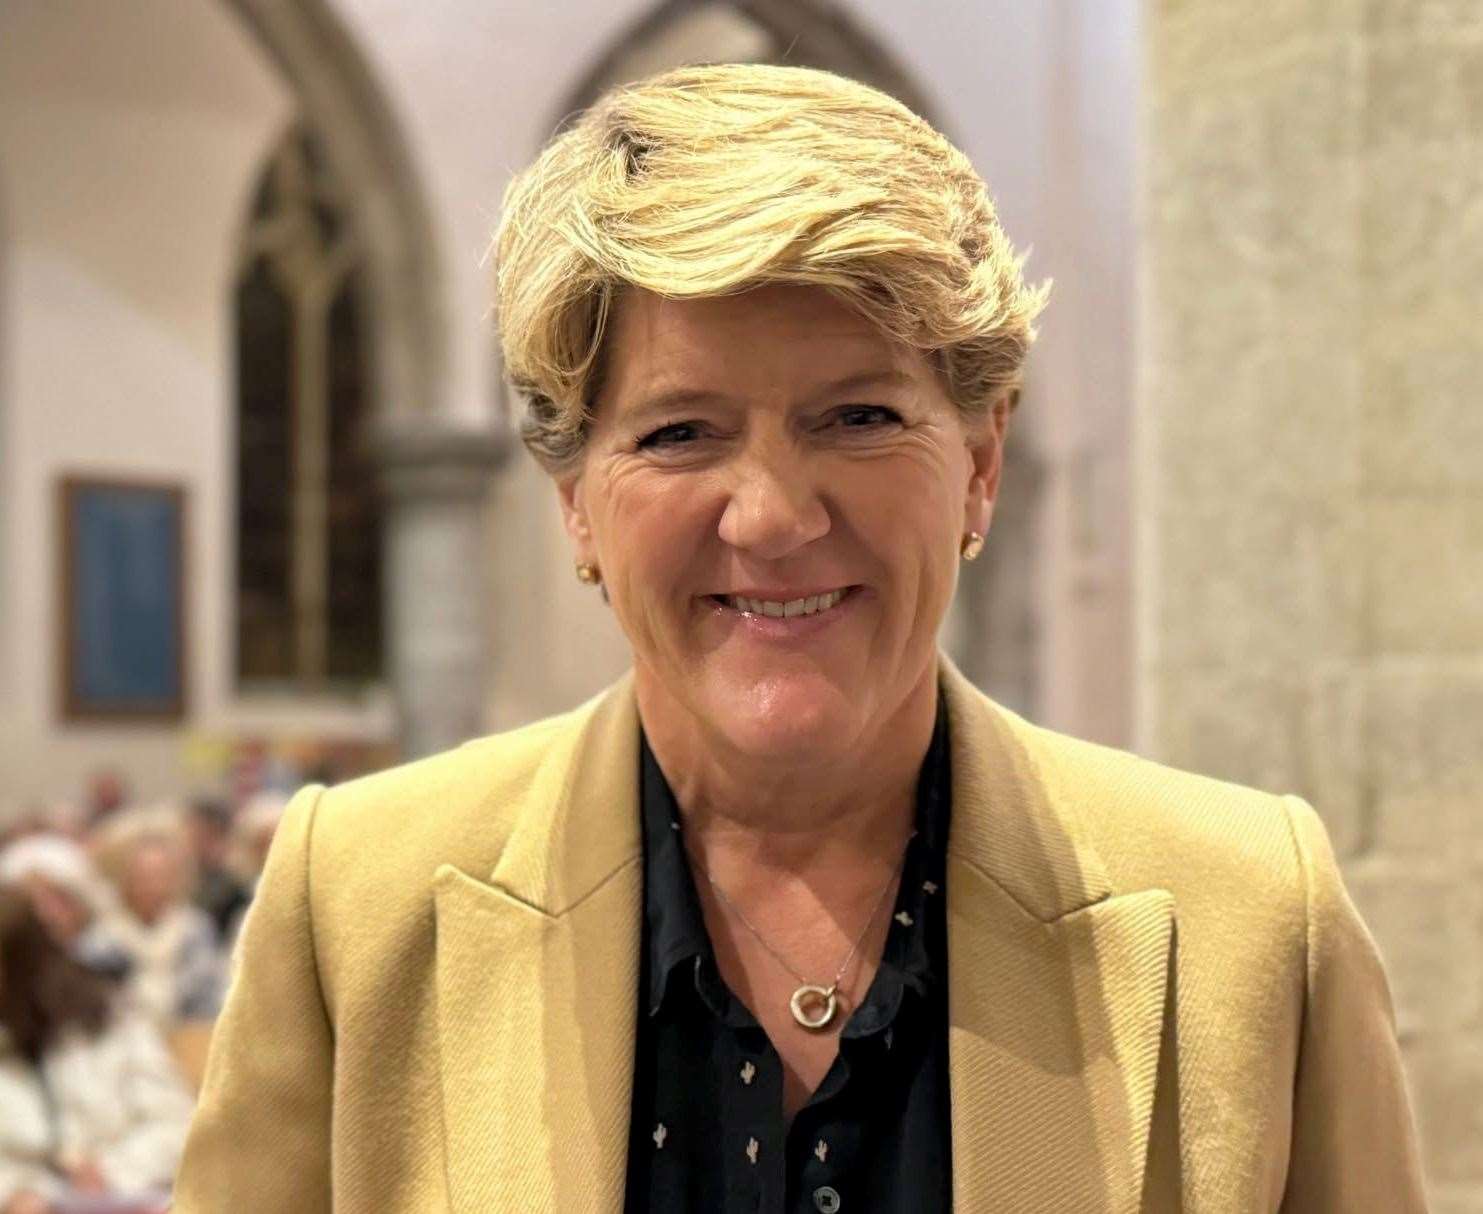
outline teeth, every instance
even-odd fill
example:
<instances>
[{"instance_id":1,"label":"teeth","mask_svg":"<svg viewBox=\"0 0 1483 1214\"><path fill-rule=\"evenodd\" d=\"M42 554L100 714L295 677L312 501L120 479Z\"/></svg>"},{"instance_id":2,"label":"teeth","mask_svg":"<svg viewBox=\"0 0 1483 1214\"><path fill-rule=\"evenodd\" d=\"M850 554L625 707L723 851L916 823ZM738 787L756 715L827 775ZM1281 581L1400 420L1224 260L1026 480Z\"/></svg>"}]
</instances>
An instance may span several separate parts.
<instances>
[{"instance_id":1,"label":"teeth","mask_svg":"<svg viewBox=\"0 0 1483 1214\"><path fill-rule=\"evenodd\" d=\"M811 615L835 607L847 593L841 589L821 595L781 602L748 599L742 596L726 596L725 600L728 605L742 612L774 618L790 618L803 615Z\"/></svg>"}]
</instances>

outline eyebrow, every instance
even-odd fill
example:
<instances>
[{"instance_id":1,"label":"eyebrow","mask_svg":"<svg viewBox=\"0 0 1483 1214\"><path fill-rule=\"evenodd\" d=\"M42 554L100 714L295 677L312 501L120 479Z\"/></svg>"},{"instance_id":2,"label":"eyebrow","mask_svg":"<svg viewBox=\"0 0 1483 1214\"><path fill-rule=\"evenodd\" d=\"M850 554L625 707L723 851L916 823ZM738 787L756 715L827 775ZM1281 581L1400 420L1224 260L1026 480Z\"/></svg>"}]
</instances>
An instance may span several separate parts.
<instances>
[{"instance_id":1,"label":"eyebrow","mask_svg":"<svg viewBox=\"0 0 1483 1214\"><path fill-rule=\"evenodd\" d=\"M625 419L637 419L693 406L733 402L736 398L723 391L712 389L679 387L659 392L624 412ZM911 386L914 382L910 375L896 369L880 369L853 373L821 386L810 394L809 400L815 401L845 392L869 388L892 387L898 388Z\"/></svg>"}]
</instances>

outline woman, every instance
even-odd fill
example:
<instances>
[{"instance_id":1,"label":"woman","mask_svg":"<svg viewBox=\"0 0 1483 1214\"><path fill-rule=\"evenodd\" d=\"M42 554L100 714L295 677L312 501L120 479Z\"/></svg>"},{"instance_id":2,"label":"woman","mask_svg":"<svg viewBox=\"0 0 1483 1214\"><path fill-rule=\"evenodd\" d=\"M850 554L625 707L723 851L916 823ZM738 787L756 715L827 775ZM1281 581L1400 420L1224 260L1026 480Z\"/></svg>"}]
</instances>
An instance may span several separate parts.
<instances>
[{"instance_id":1,"label":"woman","mask_svg":"<svg viewBox=\"0 0 1483 1214\"><path fill-rule=\"evenodd\" d=\"M109 978L124 980L131 970L132 960L112 934L110 926L116 916L116 898L80 844L61 834L42 832L20 837L0 851L0 885L16 886L27 894L35 912L57 942L87 967Z\"/></svg>"},{"instance_id":2,"label":"woman","mask_svg":"<svg viewBox=\"0 0 1483 1214\"><path fill-rule=\"evenodd\" d=\"M111 983L74 961L49 932L24 894L0 885L0 1213L68 1214L89 1210L101 1214L164 1210L192 1104L160 1040L148 1024L116 1004Z\"/></svg>"},{"instance_id":3,"label":"woman","mask_svg":"<svg viewBox=\"0 0 1483 1214\"><path fill-rule=\"evenodd\" d=\"M227 953L233 951L244 919L262 874L273 837L287 805L287 798L275 792L258 792L244 803L234 818L228 850L229 866L243 893L243 902L228 924L223 938Z\"/></svg>"},{"instance_id":4,"label":"woman","mask_svg":"<svg viewBox=\"0 0 1483 1214\"><path fill-rule=\"evenodd\" d=\"M230 803L214 796L197 796L190 801L186 821L189 848L196 872L192 902L208 916L219 940L228 941L250 897L249 887L233 869L231 849L235 818Z\"/></svg>"},{"instance_id":5,"label":"woman","mask_svg":"<svg viewBox=\"0 0 1483 1214\"><path fill-rule=\"evenodd\" d=\"M631 677L572 713L341 788L305 790L286 813L249 919L177 1194L179 1211L782 1210L1147 1211L1420 1211L1423 1202L1384 978L1314 813L1303 804L1186 775L1037 729L985 699L935 649L960 562L978 555L997 495L1005 431L1041 294L1026 287L981 183L964 157L894 101L842 78L797 68L687 68L606 97L511 185L498 242L500 313L507 369L528 402L523 437L554 479L581 580L602 587L634 650Z\"/></svg>"},{"instance_id":6,"label":"woman","mask_svg":"<svg viewBox=\"0 0 1483 1214\"><path fill-rule=\"evenodd\" d=\"M162 1034L170 1034L184 1022L210 1020L219 1011L223 982L222 954L211 918L188 900L195 880L183 816L171 807L157 810L134 810L114 816L103 828L97 851L100 867L113 886L117 897L106 925L110 937L119 943L130 960L129 994L148 1015Z\"/></svg>"}]
</instances>

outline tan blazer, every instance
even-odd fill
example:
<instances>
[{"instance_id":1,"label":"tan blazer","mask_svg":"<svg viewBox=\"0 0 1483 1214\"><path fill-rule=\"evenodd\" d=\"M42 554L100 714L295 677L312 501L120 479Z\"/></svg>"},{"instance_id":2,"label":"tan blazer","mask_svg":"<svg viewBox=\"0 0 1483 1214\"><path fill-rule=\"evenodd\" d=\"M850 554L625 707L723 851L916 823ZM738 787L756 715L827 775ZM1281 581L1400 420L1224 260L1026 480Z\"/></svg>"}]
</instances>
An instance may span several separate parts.
<instances>
[{"instance_id":1,"label":"tan blazer","mask_svg":"<svg viewBox=\"0 0 1483 1214\"><path fill-rule=\"evenodd\" d=\"M1344 891L1322 826L1307 805L1182 773L1036 728L986 699L943 660L952 745L953 801L948 867L951 1112L955 1209L1009 1214L1360 1212L1404 1214L1425 1209L1387 986L1371 940ZM637 781L639 723L629 679L574 712L348 785L299 793L282 824L242 940L239 965L214 1044L175 1196L181 1213L616 1212L622 1208L636 1017L642 887Z\"/></svg>"}]
</instances>

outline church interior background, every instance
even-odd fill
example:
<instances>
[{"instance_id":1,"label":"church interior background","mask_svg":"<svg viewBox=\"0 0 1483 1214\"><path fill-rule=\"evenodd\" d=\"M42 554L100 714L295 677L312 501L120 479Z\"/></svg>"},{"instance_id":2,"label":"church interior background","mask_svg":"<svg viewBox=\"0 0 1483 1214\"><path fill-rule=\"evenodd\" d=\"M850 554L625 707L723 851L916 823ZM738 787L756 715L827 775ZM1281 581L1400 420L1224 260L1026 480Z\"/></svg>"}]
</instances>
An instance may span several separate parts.
<instances>
[{"instance_id":1,"label":"church interior background","mask_svg":"<svg viewBox=\"0 0 1483 1214\"><path fill-rule=\"evenodd\" d=\"M104 772L144 801L241 779L244 767L347 775L573 706L624 670L625 646L597 597L575 582L550 486L517 444L493 338L487 249L504 183L566 118L608 86L680 62L754 60L823 66L882 86L934 121L975 161L1034 277L1056 283L1010 443L1006 485L985 558L965 574L943 645L986 691L1044 724L1234 780L1307 796L1325 817L1354 896L1387 958L1435 1211L1483 1211L1483 358L1483 8L1467 0L1279 0L1257 14L1213 0L929 0L664 0L480 0L8 0L0 9L0 823L75 798ZM109 668L105 621L120 622L127 659Z\"/></svg>"}]
</instances>

